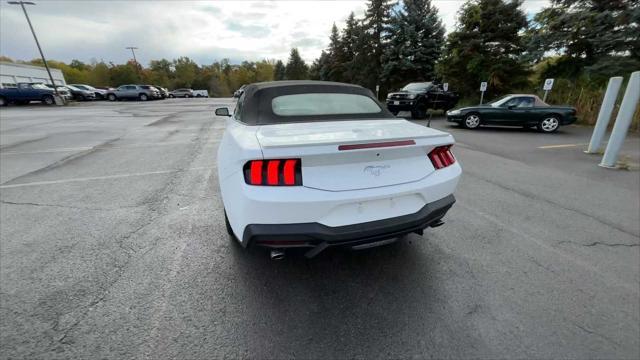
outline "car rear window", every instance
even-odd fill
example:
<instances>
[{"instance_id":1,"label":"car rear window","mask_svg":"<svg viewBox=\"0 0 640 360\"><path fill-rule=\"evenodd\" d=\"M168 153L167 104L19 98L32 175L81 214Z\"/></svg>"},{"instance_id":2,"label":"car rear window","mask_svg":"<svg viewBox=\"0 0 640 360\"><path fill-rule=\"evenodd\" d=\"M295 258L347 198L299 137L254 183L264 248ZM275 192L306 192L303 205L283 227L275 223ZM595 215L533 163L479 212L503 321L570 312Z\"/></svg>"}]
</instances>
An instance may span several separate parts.
<instances>
[{"instance_id":1,"label":"car rear window","mask_svg":"<svg viewBox=\"0 0 640 360\"><path fill-rule=\"evenodd\" d=\"M326 115L349 114L376 114L382 111L381 107L372 99L366 96L356 94L336 93L306 93L304 94L297 94L277 96L272 99L272 109L273 113L279 116L309 116Z\"/></svg>"},{"instance_id":2,"label":"car rear window","mask_svg":"<svg viewBox=\"0 0 640 360\"><path fill-rule=\"evenodd\" d=\"M141 85L141 88L146 89L151 89L151 86L147 86L143 85L142 87Z\"/></svg>"}]
</instances>

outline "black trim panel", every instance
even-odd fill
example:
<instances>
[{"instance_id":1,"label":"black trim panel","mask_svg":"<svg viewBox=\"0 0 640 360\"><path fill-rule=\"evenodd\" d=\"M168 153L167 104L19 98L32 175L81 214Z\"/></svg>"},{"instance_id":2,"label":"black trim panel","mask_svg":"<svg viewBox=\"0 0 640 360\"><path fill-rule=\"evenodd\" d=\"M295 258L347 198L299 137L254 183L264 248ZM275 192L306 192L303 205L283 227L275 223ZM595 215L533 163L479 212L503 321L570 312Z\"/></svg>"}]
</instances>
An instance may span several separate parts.
<instances>
[{"instance_id":1,"label":"black trim panel","mask_svg":"<svg viewBox=\"0 0 640 360\"><path fill-rule=\"evenodd\" d=\"M440 220L447 212L455 202L455 198L452 194L444 198L428 204L415 213L387 219L337 227L331 227L318 223L272 224L251 224L246 226L242 239L242 246L248 246L259 245L279 248L294 247L312 247L322 243L326 243L332 246L337 245L354 245L377 241L419 231ZM273 244L263 243L270 241L278 242Z\"/></svg>"}]
</instances>

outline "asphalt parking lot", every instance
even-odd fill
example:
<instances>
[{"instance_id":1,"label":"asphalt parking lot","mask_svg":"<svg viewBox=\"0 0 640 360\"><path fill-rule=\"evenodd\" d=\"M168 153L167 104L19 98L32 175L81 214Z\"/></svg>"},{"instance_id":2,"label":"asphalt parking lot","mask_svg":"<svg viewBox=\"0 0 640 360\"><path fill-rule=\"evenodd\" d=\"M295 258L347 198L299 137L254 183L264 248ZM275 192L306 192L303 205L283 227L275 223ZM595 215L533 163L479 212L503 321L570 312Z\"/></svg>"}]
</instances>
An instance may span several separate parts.
<instances>
[{"instance_id":1,"label":"asphalt parking lot","mask_svg":"<svg viewBox=\"0 0 640 360\"><path fill-rule=\"evenodd\" d=\"M571 126L549 135L521 129L486 128L471 132L451 126L436 116L431 126L451 131L459 142L453 149L464 169L455 204L446 219L446 225L388 246L358 252L328 251L309 261L294 254L279 262L270 261L265 251L245 251L231 243L226 233L217 182L216 153L225 121L212 115L216 106L233 103L228 99L176 99L153 102L95 102L61 108L36 106L0 109L0 345L3 358L364 358L640 358L640 171L612 171L596 166L600 157L582 154L591 133L589 128ZM630 135L624 149L625 161L637 164L640 152L640 138Z\"/></svg>"}]
</instances>

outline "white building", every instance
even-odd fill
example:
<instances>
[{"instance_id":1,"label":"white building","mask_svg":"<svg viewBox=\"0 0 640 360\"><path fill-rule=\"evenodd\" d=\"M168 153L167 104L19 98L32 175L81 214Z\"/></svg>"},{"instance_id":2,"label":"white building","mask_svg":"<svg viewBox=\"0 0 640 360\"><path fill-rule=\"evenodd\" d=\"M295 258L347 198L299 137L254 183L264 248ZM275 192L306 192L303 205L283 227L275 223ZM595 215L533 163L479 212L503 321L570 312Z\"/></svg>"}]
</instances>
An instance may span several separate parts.
<instances>
[{"instance_id":1,"label":"white building","mask_svg":"<svg viewBox=\"0 0 640 360\"><path fill-rule=\"evenodd\" d=\"M43 83L47 84L51 83L45 67L5 62L0 62L0 88L15 87L17 83L25 82L32 83ZM55 84L60 85L65 85L66 83L62 71L58 69L54 69L50 68Z\"/></svg>"}]
</instances>

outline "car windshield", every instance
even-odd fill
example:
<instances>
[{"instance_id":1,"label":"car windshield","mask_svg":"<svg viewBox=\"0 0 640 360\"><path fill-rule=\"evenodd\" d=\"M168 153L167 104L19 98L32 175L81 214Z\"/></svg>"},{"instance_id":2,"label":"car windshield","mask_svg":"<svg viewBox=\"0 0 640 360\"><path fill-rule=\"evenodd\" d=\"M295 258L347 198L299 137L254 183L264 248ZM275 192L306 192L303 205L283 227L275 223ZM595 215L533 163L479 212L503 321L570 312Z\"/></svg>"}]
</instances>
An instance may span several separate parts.
<instances>
[{"instance_id":1,"label":"car windshield","mask_svg":"<svg viewBox=\"0 0 640 360\"><path fill-rule=\"evenodd\" d=\"M80 91L84 90L71 85L66 85L66 87L72 90Z\"/></svg>"},{"instance_id":2,"label":"car windshield","mask_svg":"<svg viewBox=\"0 0 640 360\"><path fill-rule=\"evenodd\" d=\"M507 95L487 104L493 107L499 107L501 106L506 102L514 96L511 95Z\"/></svg>"},{"instance_id":3,"label":"car windshield","mask_svg":"<svg viewBox=\"0 0 640 360\"><path fill-rule=\"evenodd\" d=\"M429 82L425 82L427 83L411 83L402 88L403 91L422 91L427 89L431 87L433 83Z\"/></svg>"},{"instance_id":4,"label":"car windshield","mask_svg":"<svg viewBox=\"0 0 640 360\"><path fill-rule=\"evenodd\" d=\"M372 99L366 96L353 94L335 93L308 93L306 94L299 94L278 96L272 99L272 109L275 114L281 116L300 116L346 114L371 114L380 113L382 110L378 104Z\"/></svg>"}]
</instances>

